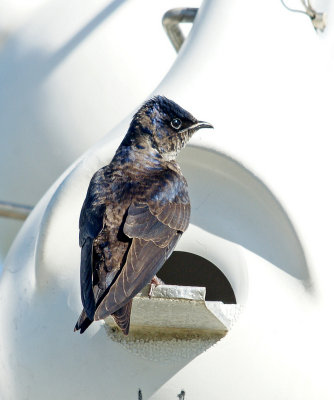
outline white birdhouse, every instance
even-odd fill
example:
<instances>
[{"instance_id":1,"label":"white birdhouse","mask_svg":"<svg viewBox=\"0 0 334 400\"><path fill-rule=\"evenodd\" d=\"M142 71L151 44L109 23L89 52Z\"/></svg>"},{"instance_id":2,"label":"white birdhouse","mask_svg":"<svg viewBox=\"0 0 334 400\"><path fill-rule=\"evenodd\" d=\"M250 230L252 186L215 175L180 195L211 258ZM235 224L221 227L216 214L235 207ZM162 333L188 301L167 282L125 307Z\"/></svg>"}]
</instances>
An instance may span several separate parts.
<instances>
[{"instance_id":1,"label":"white birdhouse","mask_svg":"<svg viewBox=\"0 0 334 400\"><path fill-rule=\"evenodd\" d=\"M80 250L78 244L78 219L89 181L95 171L110 161L130 122L131 114L66 170L42 198L23 226L8 255L0 284L0 381L0 393L4 399L89 399L93 398L171 400L217 400L332 399L334 395L330 369L325 362L333 358L331 305L333 301L332 228L334 224L332 183L333 159L330 139L333 126L329 98L333 92L332 53L334 15L329 14L324 34L316 32L308 16L290 12L279 2L205 0L198 12L193 27L174 64L154 93L166 95L188 110L213 124L216 130L198 132L177 159L188 182L192 207L191 224L160 273L167 286L158 287L149 300L143 292L137 298L136 325L138 334L127 339L119 335L109 320L96 322L81 336L72 330L81 309L79 279Z\"/></svg>"}]
</instances>

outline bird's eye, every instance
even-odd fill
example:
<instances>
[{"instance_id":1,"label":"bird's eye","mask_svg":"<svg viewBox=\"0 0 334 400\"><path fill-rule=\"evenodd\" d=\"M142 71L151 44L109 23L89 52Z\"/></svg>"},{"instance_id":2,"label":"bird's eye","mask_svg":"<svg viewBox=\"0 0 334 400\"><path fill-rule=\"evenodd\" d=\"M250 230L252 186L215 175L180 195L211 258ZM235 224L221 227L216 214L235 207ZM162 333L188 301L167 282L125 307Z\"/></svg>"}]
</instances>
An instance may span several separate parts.
<instances>
[{"instance_id":1,"label":"bird's eye","mask_svg":"<svg viewBox=\"0 0 334 400\"><path fill-rule=\"evenodd\" d=\"M182 124L182 121L178 118L174 118L173 120L172 118L171 124L172 128L177 129L177 130L181 128Z\"/></svg>"}]
</instances>

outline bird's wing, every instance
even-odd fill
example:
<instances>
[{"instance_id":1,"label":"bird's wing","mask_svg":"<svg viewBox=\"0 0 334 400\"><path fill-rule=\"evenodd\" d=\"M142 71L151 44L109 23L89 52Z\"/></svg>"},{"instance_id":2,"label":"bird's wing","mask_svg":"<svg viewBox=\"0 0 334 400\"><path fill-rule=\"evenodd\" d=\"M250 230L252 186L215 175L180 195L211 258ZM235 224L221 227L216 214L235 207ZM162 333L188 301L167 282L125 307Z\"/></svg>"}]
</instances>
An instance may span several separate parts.
<instances>
[{"instance_id":1,"label":"bird's wing","mask_svg":"<svg viewBox=\"0 0 334 400\"><path fill-rule=\"evenodd\" d=\"M87 315L91 320L94 320L95 306L95 301L93 289L92 274L92 254L93 240L97 237L103 226L103 222L106 206L102 201L97 201L97 192L102 200L103 196L103 188L100 184L103 179L104 173L104 169L100 169L93 177L90 183L84 203L81 211L79 223L79 243L82 248L81 253L80 276L82 304Z\"/></svg>"},{"instance_id":2,"label":"bird's wing","mask_svg":"<svg viewBox=\"0 0 334 400\"><path fill-rule=\"evenodd\" d=\"M132 238L132 242L128 252L124 266L107 294L98 306L95 315L95 320L102 319L115 312L122 307L131 299L150 281L170 255L179 239L189 224L190 214L190 204L187 192L186 182L182 181L182 185L171 184L172 191L164 190L157 195L150 191L150 201L133 202L129 207L123 230L128 237Z\"/></svg>"}]
</instances>

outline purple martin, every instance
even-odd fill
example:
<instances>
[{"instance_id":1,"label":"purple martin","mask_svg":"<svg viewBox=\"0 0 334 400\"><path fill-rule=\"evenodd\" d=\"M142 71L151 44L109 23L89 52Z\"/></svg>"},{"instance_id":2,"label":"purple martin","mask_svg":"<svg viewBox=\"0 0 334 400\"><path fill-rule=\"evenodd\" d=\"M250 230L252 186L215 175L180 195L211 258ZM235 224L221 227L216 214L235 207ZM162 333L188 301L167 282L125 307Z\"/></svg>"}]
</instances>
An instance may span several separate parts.
<instances>
[{"instance_id":1,"label":"purple martin","mask_svg":"<svg viewBox=\"0 0 334 400\"><path fill-rule=\"evenodd\" d=\"M73 330L83 333L94 320L100 320L112 315L124 334L129 334L130 318L133 297L148 283L152 280L172 252L181 236L188 226L190 217L190 203L186 181L179 166L175 160L177 155L196 131L202 128L212 128L211 124L198 120L174 102L162 96L157 96L144 103L134 116L127 133L117 150L110 164L98 170L91 179L81 212L79 223L79 243L81 247L80 281L83 310Z\"/></svg>"}]
</instances>

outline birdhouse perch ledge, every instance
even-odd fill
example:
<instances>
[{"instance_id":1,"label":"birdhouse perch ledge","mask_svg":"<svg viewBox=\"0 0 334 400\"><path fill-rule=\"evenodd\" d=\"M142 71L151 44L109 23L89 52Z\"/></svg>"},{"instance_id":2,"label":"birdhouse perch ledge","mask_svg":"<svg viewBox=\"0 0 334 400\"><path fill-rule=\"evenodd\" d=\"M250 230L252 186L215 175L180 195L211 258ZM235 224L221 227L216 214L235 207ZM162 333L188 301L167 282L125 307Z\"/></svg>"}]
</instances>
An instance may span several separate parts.
<instances>
[{"instance_id":1,"label":"birdhouse perch ledge","mask_svg":"<svg viewBox=\"0 0 334 400\"><path fill-rule=\"evenodd\" d=\"M202 339L208 339L217 341L224 337L231 328L239 313L240 309L240 305L234 304L225 304L220 301L205 301L206 291L206 287L200 287L169 285L161 285L155 286L149 298L150 285L147 285L134 299L132 308L131 325L129 335L124 339L127 341L150 340L167 341L175 339L181 340ZM117 335L122 335L111 316L105 319L106 328L113 339Z\"/></svg>"}]
</instances>

